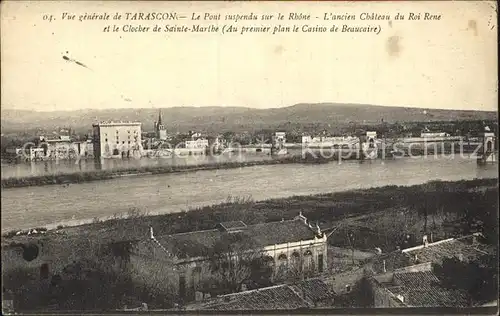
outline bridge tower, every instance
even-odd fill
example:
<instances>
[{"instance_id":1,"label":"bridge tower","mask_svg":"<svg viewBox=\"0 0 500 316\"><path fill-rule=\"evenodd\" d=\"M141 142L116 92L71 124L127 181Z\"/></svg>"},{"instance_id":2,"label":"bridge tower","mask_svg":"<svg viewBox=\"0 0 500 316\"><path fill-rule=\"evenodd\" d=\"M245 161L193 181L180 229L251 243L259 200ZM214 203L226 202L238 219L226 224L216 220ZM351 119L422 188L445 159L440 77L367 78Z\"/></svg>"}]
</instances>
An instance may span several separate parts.
<instances>
[{"instance_id":1,"label":"bridge tower","mask_svg":"<svg viewBox=\"0 0 500 316\"><path fill-rule=\"evenodd\" d=\"M490 131L491 130L487 127L486 127L484 132L482 144L482 149L480 154L478 155L477 162L481 164L484 163L492 162L496 162L497 160L496 150L495 147L496 137L494 133Z\"/></svg>"},{"instance_id":2,"label":"bridge tower","mask_svg":"<svg viewBox=\"0 0 500 316\"><path fill-rule=\"evenodd\" d=\"M365 142L361 144L361 155L362 159L373 159L377 157L378 150L377 141L377 133L374 131L367 131L366 134Z\"/></svg>"}]
</instances>

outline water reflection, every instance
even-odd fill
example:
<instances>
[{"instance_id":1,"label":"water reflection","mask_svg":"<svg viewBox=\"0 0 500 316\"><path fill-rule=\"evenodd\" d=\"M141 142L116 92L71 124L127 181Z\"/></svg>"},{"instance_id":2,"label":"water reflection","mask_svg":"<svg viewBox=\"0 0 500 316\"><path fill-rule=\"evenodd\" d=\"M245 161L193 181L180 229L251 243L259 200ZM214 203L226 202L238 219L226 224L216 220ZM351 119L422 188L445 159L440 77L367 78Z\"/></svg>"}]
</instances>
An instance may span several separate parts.
<instances>
[{"instance_id":1,"label":"water reflection","mask_svg":"<svg viewBox=\"0 0 500 316\"><path fill-rule=\"evenodd\" d=\"M99 160L91 159L75 161L64 160L56 161L37 161L6 164L2 163L1 168L1 178L19 177L48 175L58 173L68 173L101 170L114 170L143 167L162 166L179 166L205 164L229 162L242 161L251 161L271 159L270 156L262 154L258 155L235 155L213 156L198 155L198 156L174 156L167 158L115 159L109 159Z\"/></svg>"},{"instance_id":2,"label":"water reflection","mask_svg":"<svg viewBox=\"0 0 500 316\"><path fill-rule=\"evenodd\" d=\"M287 164L256 166L243 168L223 169L149 176L145 177L127 177L101 181L76 184L68 186L52 185L6 189L2 190L1 207L2 231L18 228L26 228L74 220L79 221L125 213L132 207L151 213L168 213L226 201L228 196L243 197L251 197L256 200L291 196L323 193L388 185L414 185L433 180L453 181L465 179L498 177L498 164L477 165L475 159L452 158L440 159L404 159L366 161L362 163L355 161L333 162L325 164ZM114 168L117 162L110 161L99 167L103 168ZM183 159L175 163L199 163L198 160ZM87 162L81 162L84 169ZM158 164L165 163L159 160Z\"/></svg>"}]
</instances>

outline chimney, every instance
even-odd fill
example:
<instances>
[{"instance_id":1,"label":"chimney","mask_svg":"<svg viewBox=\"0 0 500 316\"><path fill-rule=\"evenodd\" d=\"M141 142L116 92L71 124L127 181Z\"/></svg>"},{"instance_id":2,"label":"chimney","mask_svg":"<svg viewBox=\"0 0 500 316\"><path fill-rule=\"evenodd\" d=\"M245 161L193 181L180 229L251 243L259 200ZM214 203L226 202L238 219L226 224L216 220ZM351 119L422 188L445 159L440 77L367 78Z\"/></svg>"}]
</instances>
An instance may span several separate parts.
<instances>
[{"instance_id":1,"label":"chimney","mask_svg":"<svg viewBox=\"0 0 500 316\"><path fill-rule=\"evenodd\" d=\"M154 240L155 238L153 234L153 229L154 228L150 227L150 239Z\"/></svg>"},{"instance_id":2,"label":"chimney","mask_svg":"<svg viewBox=\"0 0 500 316\"><path fill-rule=\"evenodd\" d=\"M303 223L307 225L307 218L304 216L303 215L301 211L300 211L298 216L294 218L296 219L300 219Z\"/></svg>"},{"instance_id":3,"label":"chimney","mask_svg":"<svg viewBox=\"0 0 500 316\"><path fill-rule=\"evenodd\" d=\"M383 260L383 271L384 273L387 272L386 267L386 262L387 261Z\"/></svg>"},{"instance_id":4,"label":"chimney","mask_svg":"<svg viewBox=\"0 0 500 316\"><path fill-rule=\"evenodd\" d=\"M318 224L318 222L316 222L316 224L317 234L320 235L322 234L321 230Z\"/></svg>"},{"instance_id":5,"label":"chimney","mask_svg":"<svg viewBox=\"0 0 500 316\"><path fill-rule=\"evenodd\" d=\"M427 235L423 235L423 246L426 247L428 246L428 242Z\"/></svg>"},{"instance_id":6,"label":"chimney","mask_svg":"<svg viewBox=\"0 0 500 316\"><path fill-rule=\"evenodd\" d=\"M404 303L404 297L402 295L398 294L397 297L400 301Z\"/></svg>"}]
</instances>

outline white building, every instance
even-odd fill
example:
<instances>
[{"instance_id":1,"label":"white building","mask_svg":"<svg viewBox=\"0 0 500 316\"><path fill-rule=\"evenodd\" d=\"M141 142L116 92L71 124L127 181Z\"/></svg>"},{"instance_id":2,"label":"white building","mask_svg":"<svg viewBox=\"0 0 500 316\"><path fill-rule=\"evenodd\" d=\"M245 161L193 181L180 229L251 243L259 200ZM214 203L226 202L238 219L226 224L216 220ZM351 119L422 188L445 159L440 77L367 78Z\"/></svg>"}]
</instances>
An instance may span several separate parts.
<instances>
[{"instance_id":1,"label":"white building","mask_svg":"<svg viewBox=\"0 0 500 316\"><path fill-rule=\"evenodd\" d=\"M102 123L93 124L93 141L94 157L99 158L110 158L133 157L139 156L142 150L141 139L141 122L100 122Z\"/></svg>"},{"instance_id":2,"label":"white building","mask_svg":"<svg viewBox=\"0 0 500 316\"><path fill-rule=\"evenodd\" d=\"M233 240L230 236L236 236L234 243L239 244L236 249L244 249L249 252L255 251L264 261L266 270L264 274L274 281L286 280L291 277L306 278L325 272L327 265L327 240L330 234L326 234L317 225L313 227L301 213L292 220L287 220L251 225L247 225L241 221L226 222L218 224L214 229L169 235L159 236L154 236L152 227L150 231L150 238L142 240L133 247L130 257L130 274L133 279L143 280L145 284L151 285L162 284L164 289L169 288L186 301L193 301L197 297L196 292L203 292L203 281L208 279L212 276L217 277L210 268L210 251L222 241ZM144 279L143 274L134 271L148 271L148 277Z\"/></svg>"},{"instance_id":3,"label":"white building","mask_svg":"<svg viewBox=\"0 0 500 316\"><path fill-rule=\"evenodd\" d=\"M278 148L279 148L283 147L286 143L286 133L284 132L276 132L274 138L274 145Z\"/></svg>"},{"instance_id":4,"label":"white building","mask_svg":"<svg viewBox=\"0 0 500 316\"><path fill-rule=\"evenodd\" d=\"M185 141L185 147L188 149L200 149L209 147L209 143L207 139L201 138L197 138L199 139Z\"/></svg>"},{"instance_id":5,"label":"white building","mask_svg":"<svg viewBox=\"0 0 500 316\"><path fill-rule=\"evenodd\" d=\"M307 144L312 142L312 137L309 135L303 135L302 138L302 144Z\"/></svg>"},{"instance_id":6,"label":"white building","mask_svg":"<svg viewBox=\"0 0 500 316\"><path fill-rule=\"evenodd\" d=\"M427 138L444 137L449 137L450 135L450 134L442 132L422 132L421 135L422 138Z\"/></svg>"}]
</instances>

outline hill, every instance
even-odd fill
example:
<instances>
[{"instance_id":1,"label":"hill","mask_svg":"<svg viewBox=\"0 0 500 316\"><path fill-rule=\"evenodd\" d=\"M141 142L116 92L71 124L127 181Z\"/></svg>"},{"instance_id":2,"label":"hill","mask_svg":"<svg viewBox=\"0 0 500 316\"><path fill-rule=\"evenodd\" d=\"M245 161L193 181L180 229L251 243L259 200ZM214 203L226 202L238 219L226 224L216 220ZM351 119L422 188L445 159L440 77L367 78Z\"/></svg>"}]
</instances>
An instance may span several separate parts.
<instances>
[{"instance_id":1,"label":"hill","mask_svg":"<svg viewBox=\"0 0 500 316\"><path fill-rule=\"evenodd\" d=\"M284 128L288 127L327 126L344 126L354 123L370 125L382 122L392 123L397 122L410 122L470 120L497 120L497 112L428 109L401 107L393 107L359 104L348 104L322 103L320 104L299 104L282 108L259 109L240 107L174 107L161 109L164 123L168 130L174 132L178 131L183 132L190 130L217 131L222 132L230 130L235 131ZM28 131L36 129L49 130L65 127L70 127L74 130L81 132L90 131L92 123L104 120L110 120L139 121L143 123L143 130L152 130L154 121L158 118L158 109L152 108L133 109L131 108L98 110L93 109L70 111L44 112L2 109L1 114L1 127L2 133Z\"/></svg>"}]
</instances>

